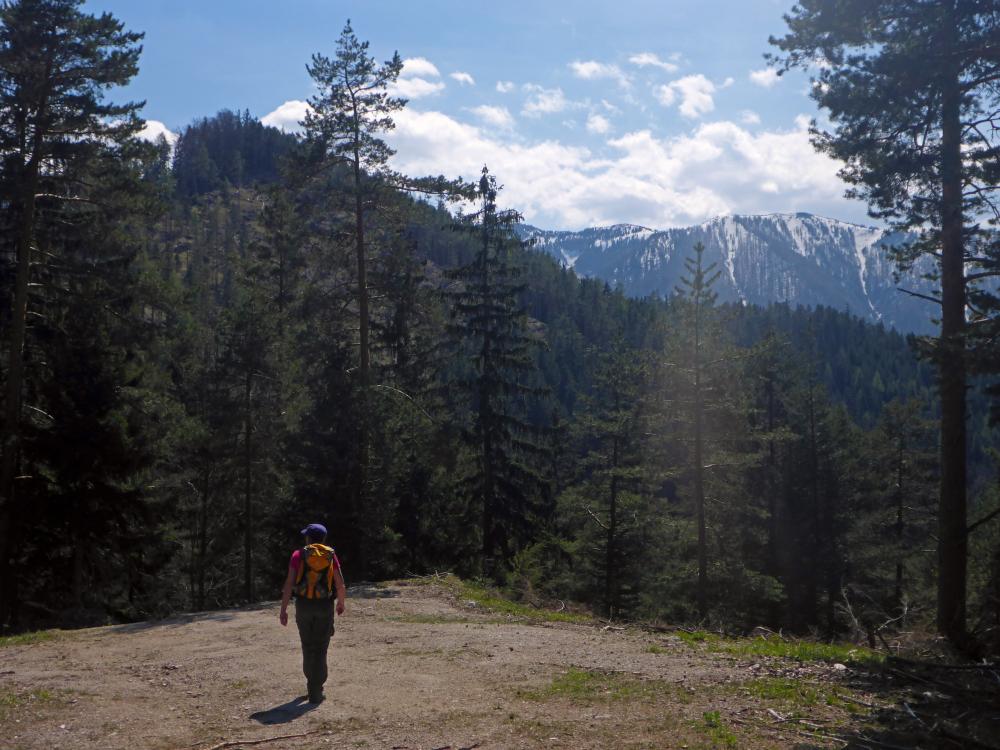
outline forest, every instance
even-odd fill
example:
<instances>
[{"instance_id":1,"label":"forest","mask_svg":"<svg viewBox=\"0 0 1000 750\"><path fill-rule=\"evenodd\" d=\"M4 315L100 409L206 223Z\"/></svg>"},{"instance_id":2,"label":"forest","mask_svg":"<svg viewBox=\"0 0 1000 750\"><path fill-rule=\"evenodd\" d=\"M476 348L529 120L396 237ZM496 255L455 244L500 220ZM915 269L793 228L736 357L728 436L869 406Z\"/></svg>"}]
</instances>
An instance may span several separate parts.
<instances>
[{"instance_id":1,"label":"forest","mask_svg":"<svg viewBox=\"0 0 1000 750\"><path fill-rule=\"evenodd\" d=\"M838 130L821 137L823 148L845 160L845 178L878 218L921 237L898 251L901 274L925 252L939 258L943 333L937 338L908 337L837 310L717 305L712 285L720 272L693 253L683 282L669 298L634 299L596 280L580 278L518 239L519 213L503 202L501 165L486 165L476 181L395 172L387 136L404 101L389 93L402 59L377 62L348 22L330 48L306 60L315 91L299 136L268 127L248 112L224 109L186 126L175 144L141 140L141 105L114 96L140 69L142 36L109 15L89 15L76 0L20 0L0 5L0 361L4 399L0 477L0 631L127 622L277 598L300 527L317 520L327 524L349 584L445 571L491 583L528 603L573 602L611 620L698 624L740 633L759 625L829 638L868 638L902 628L927 628L980 651L1000 645L1000 476L996 453L998 301L987 283L998 268L990 201L998 173L995 147L976 142L963 125L995 109L1000 67L990 55L954 62L960 95L932 75L905 85L944 92L944 108L921 110L939 95L903 99L891 116L945 123L918 155L858 133L887 123L865 112L849 60L829 39L822 4L804 2L775 46L774 64L789 69L825 49L832 61L817 102L833 111ZM976 39L1000 36L996 23L949 18L941 27ZM863 85L893 86L903 59L887 60ZM888 29L860 25L900 57Z\"/></svg>"}]
</instances>

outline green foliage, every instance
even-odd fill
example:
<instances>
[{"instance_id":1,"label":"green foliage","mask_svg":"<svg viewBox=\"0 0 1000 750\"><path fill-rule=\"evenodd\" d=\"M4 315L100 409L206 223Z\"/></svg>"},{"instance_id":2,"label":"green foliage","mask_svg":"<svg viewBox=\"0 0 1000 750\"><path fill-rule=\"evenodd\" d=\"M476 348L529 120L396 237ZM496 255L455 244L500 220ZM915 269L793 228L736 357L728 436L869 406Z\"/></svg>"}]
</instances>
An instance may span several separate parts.
<instances>
[{"instance_id":1,"label":"green foliage","mask_svg":"<svg viewBox=\"0 0 1000 750\"><path fill-rule=\"evenodd\" d=\"M224 188L239 188L277 182L282 158L289 154L296 144L295 137L276 128L265 126L247 111L235 113L229 110L222 110L212 117L199 119L182 130L174 147L172 175L178 195L187 199L193 199Z\"/></svg>"},{"instance_id":2,"label":"green foliage","mask_svg":"<svg viewBox=\"0 0 1000 750\"><path fill-rule=\"evenodd\" d=\"M738 743L738 738L732 731L727 728L723 720L719 711L709 711L703 713L702 718L701 727L713 742L713 746L720 747L736 747Z\"/></svg>"},{"instance_id":3,"label":"green foliage","mask_svg":"<svg viewBox=\"0 0 1000 750\"><path fill-rule=\"evenodd\" d=\"M499 186L484 166L477 194L478 212L461 218L459 226L468 232L477 249L471 262L447 274L455 286L446 294L452 321L448 328L453 350L464 366L450 384L464 399L470 417L462 427L466 444L475 460L471 471L460 479L471 509L479 518L482 572L499 580L508 562L530 537L531 526L544 516L547 487L541 471L547 449L539 441L541 430L525 416L525 402L544 393L529 382L536 365L531 351L542 342L530 332L527 317L517 300L523 289L520 255L523 249L512 228L521 218L515 211L499 211L496 202Z\"/></svg>"},{"instance_id":4,"label":"green foliage","mask_svg":"<svg viewBox=\"0 0 1000 750\"><path fill-rule=\"evenodd\" d=\"M460 581L455 591L456 597L463 602L472 602L477 606L488 611L536 621L586 623L593 622L590 617L577 613L551 610L531 606L516 602L504 597L497 591L485 585L468 581Z\"/></svg>"},{"instance_id":5,"label":"green foliage","mask_svg":"<svg viewBox=\"0 0 1000 750\"><path fill-rule=\"evenodd\" d=\"M46 630L44 631L35 631L22 633L10 636L0 636L0 648L31 645L47 641L59 636L59 631Z\"/></svg>"},{"instance_id":6,"label":"green foliage","mask_svg":"<svg viewBox=\"0 0 1000 750\"><path fill-rule=\"evenodd\" d=\"M745 657L769 657L804 662L817 662L853 664L863 666L879 664L885 659L884 654L850 644L825 643L808 640L787 640L776 638L753 638L755 639L722 640L712 645L712 649Z\"/></svg>"},{"instance_id":7,"label":"green foliage","mask_svg":"<svg viewBox=\"0 0 1000 750\"><path fill-rule=\"evenodd\" d=\"M450 570L477 583L446 579L452 595L499 621L593 622L579 611L741 632L759 625L858 639L905 612L900 624L919 624L931 606L934 569L926 551L934 520L930 492L938 472L928 420L936 418L931 377L904 337L838 311L716 306L710 282L719 273L692 256L683 287L673 299L631 299L595 280L582 279L516 240L517 212L497 208L497 182L485 171L477 186L405 178L390 171L384 136L402 102L388 94L401 59L376 64L348 24L331 59L317 54L309 68L318 84L304 138L276 134L245 114L222 113L185 129L171 165L166 144L140 145L133 110L92 101L72 119L94 128L94 137L67 144L53 135L46 148L67 151L67 173L40 173L45 189L76 198L68 185L85 177L101 203L53 202L34 218L31 314L19 433L5 425L5 457L16 442L17 499L0 507L14 554L2 556L7 626L137 619L183 608L212 608L276 595L301 526L324 520L351 581ZM741 641L700 630L677 633L689 645L750 657L862 663L875 657L863 649L774 639ZM652 697L661 686L576 671L557 680L546 695L593 700ZM978 526L971 567L982 630L996 627L996 523ZM137 38L102 20L89 54L117 46L125 50L110 85L134 74ZM397 187L474 196L476 212L458 219ZM976 412L971 455L977 481L991 478L985 447L992 437L983 408ZM16 196L24 155L5 151L0 187ZM7 25L29 6L71 14L75 3L37 0L3 6ZM17 201L1 213L8 253L17 257ZM975 499L976 518L988 518L998 504L992 487ZM722 745L729 731L714 716L699 725ZM5 300L18 289L14 272L0 269ZM14 349L7 343L2 371L7 378ZM122 114L113 133L103 112ZM363 90L360 111L345 104ZM0 55L19 56L11 41Z\"/></svg>"}]
</instances>

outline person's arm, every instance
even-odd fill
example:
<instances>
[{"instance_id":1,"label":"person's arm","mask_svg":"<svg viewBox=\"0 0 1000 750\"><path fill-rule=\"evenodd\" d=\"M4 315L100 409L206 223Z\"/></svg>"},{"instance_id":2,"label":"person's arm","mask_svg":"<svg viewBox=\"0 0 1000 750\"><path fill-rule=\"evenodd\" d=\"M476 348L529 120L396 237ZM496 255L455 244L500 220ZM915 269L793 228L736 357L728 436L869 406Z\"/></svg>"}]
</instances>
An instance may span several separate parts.
<instances>
[{"instance_id":1,"label":"person's arm","mask_svg":"<svg viewBox=\"0 0 1000 750\"><path fill-rule=\"evenodd\" d=\"M292 595L292 591L296 569L290 566L286 578L282 591L282 595L281 606L279 615L279 619L282 626L287 626L288 618L287 608Z\"/></svg>"},{"instance_id":2,"label":"person's arm","mask_svg":"<svg viewBox=\"0 0 1000 750\"><path fill-rule=\"evenodd\" d=\"M336 613L340 615L344 614L345 608L346 589L343 577L339 568L339 567L334 570L334 581L336 589L337 604L336 605Z\"/></svg>"}]
</instances>

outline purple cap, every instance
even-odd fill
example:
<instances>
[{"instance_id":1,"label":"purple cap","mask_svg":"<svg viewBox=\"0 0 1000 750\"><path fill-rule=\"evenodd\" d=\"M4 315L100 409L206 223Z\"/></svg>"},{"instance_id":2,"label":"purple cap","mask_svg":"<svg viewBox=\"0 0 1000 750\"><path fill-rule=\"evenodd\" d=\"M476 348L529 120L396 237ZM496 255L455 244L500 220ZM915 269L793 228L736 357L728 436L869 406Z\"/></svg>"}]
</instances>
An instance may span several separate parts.
<instances>
[{"instance_id":1,"label":"purple cap","mask_svg":"<svg viewBox=\"0 0 1000 750\"><path fill-rule=\"evenodd\" d=\"M327 536L327 528L321 524L313 523L304 528L300 533L303 535L309 535L309 534Z\"/></svg>"}]
</instances>

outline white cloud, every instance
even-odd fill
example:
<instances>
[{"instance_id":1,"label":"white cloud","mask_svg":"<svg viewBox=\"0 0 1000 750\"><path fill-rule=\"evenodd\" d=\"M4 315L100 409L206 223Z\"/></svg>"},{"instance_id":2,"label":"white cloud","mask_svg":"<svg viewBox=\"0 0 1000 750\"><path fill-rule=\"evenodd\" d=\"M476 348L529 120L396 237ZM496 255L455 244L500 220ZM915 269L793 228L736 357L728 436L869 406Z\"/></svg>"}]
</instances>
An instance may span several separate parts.
<instances>
[{"instance_id":1,"label":"white cloud","mask_svg":"<svg viewBox=\"0 0 1000 750\"><path fill-rule=\"evenodd\" d=\"M770 88L777 84L779 80L778 72L772 68L765 68L763 69L751 71L748 76L750 81L756 85L765 88Z\"/></svg>"},{"instance_id":2,"label":"white cloud","mask_svg":"<svg viewBox=\"0 0 1000 750\"><path fill-rule=\"evenodd\" d=\"M529 92L529 96L522 109L522 114L531 117L537 117L541 115L561 112L569 108L572 104L566 97L561 88L547 89L536 84L524 84L523 89Z\"/></svg>"},{"instance_id":3,"label":"white cloud","mask_svg":"<svg viewBox=\"0 0 1000 750\"><path fill-rule=\"evenodd\" d=\"M631 83L627 76L616 65L603 63L591 60L592 61L575 61L569 64L575 76L585 80L595 80L606 79L615 80L618 84L624 88L630 87Z\"/></svg>"},{"instance_id":4,"label":"white cloud","mask_svg":"<svg viewBox=\"0 0 1000 750\"><path fill-rule=\"evenodd\" d=\"M394 96L410 99L416 99L436 94L445 89L445 83L438 81L430 81L424 78L417 77L407 78L400 77L390 88L390 93Z\"/></svg>"},{"instance_id":5,"label":"white cloud","mask_svg":"<svg viewBox=\"0 0 1000 750\"><path fill-rule=\"evenodd\" d=\"M679 110L684 117L697 118L714 110L714 102L713 95L719 88L701 73L684 77L668 84L657 87L653 92L663 106L672 106L678 98L680 99ZM727 87L726 82L721 87Z\"/></svg>"},{"instance_id":6,"label":"white cloud","mask_svg":"<svg viewBox=\"0 0 1000 750\"><path fill-rule=\"evenodd\" d=\"M660 68L668 72L676 72L679 68L676 64L662 60L655 54L650 52L643 52L632 55L629 59L629 62L639 67L644 67L651 66Z\"/></svg>"},{"instance_id":7,"label":"white cloud","mask_svg":"<svg viewBox=\"0 0 1000 750\"><path fill-rule=\"evenodd\" d=\"M761 118L757 113L751 110L742 110L740 113L740 119L741 123L749 125L761 124Z\"/></svg>"},{"instance_id":8,"label":"white cloud","mask_svg":"<svg viewBox=\"0 0 1000 750\"><path fill-rule=\"evenodd\" d=\"M441 77L440 71L432 62L422 57L404 59L401 73L395 83L389 87L389 92L394 96L410 99L416 99L437 94L446 88L445 83L434 79Z\"/></svg>"},{"instance_id":9,"label":"white cloud","mask_svg":"<svg viewBox=\"0 0 1000 750\"><path fill-rule=\"evenodd\" d=\"M450 74L450 77L459 83L465 85L475 85L475 81L472 75L466 72L457 71Z\"/></svg>"},{"instance_id":10,"label":"white cloud","mask_svg":"<svg viewBox=\"0 0 1000 750\"><path fill-rule=\"evenodd\" d=\"M615 105L611 103L605 99L601 99L601 103L605 110L612 114L621 114L621 109Z\"/></svg>"},{"instance_id":11,"label":"white cloud","mask_svg":"<svg viewBox=\"0 0 1000 750\"><path fill-rule=\"evenodd\" d=\"M151 119L146 121L144 127L138 133L139 138L152 142L156 142L161 135L164 136L170 146L173 147L178 139L178 134L170 130L163 122Z\"/></svg>"},{"instance_id":12,"label":"white cloud","mask_svg":"<svg viewBox=\"0 0 1000 750\"><path fill-rule=\"evenodd\" d=\"M668 107L673 105L676 99L675 89L669 85L662 85L654 89L654 94L659 102L664 106Z\"/></svg>"},{"instance_id":13,"label":"white cloud","mask_svg":"<svg viewBox=\"0 0 1000 750\"><path fill-rule=\"evenodd\" d=\"M403 59L402 71L399 77L431 77L436 78L441 76L439 69L431 62L425 58L421 57Z\"/></svg>"},{"instance_id":14,"label":"white cloud","mask_svg":"<svg viewBox=\"0 0 1000 750\"><path fill-rule=\"evenodd\" d=\"M726 121L702 123L686 135L660 139L648 131L629 132L609 142L612 153L597 155L589 150L551 140L530 142L464 123L439 112L418 112L408 108L396 115L397 129L389 136L398 153L393 165L408 174L443 174L475 179L484 162L506 187L500 198L504 205L522 211L530 223L553 228L574 228L622 222L664 227L693 224L721 214L805 210L863 220L863 206L845 203L835 161L813 150L804 119L789 129L752 133L735 123Z\"/></svg>"},{"instance_id":15,"label":"white cloud","mask_svg":"<svg viewBox=\"0 0 1000 750\"><path fill-rule=\"evenodd\" d=\"M280 105L274 110L261 118L263 124L280 129L287 132L300 132L302 128L299 123L305 119L306 113L311 109L307 101L295 100L289 100Z\"/></svg>"},{"instance_id":16,"label":"white cloud","mask_svg":"<svg viewBox=\"0 0 1000 750\"><path fill-rule=\"evenodd\" d=\"M596 113L590 115L587 120L586 127L587 131L594 134L603 135L608 133L612 130L612 126L609 120L601 115Z\"/></svg>"},{"instance_id":17,"label":"white cloud","mask_svg":"<svg viewBox=\"0 0 1000 750\"><path fill-rule=\"evenodd\" d=\"M514 90L516 87L514 83L510 81L497 81L495 89L500 93L508 93Z\"/></svg>"},{"instance_id":18,"label":"white cloud","mask_svg":"<svg viewBox=\"0 0 1000 750\"><path fill-rule=\"evenodd\" d=\"M485 105L481 105L476 107L470 108L470 111L486 124L497 128L506 129L512 128L514 124L514 119L506 107Z\"/></svg>"}]
</instances>

